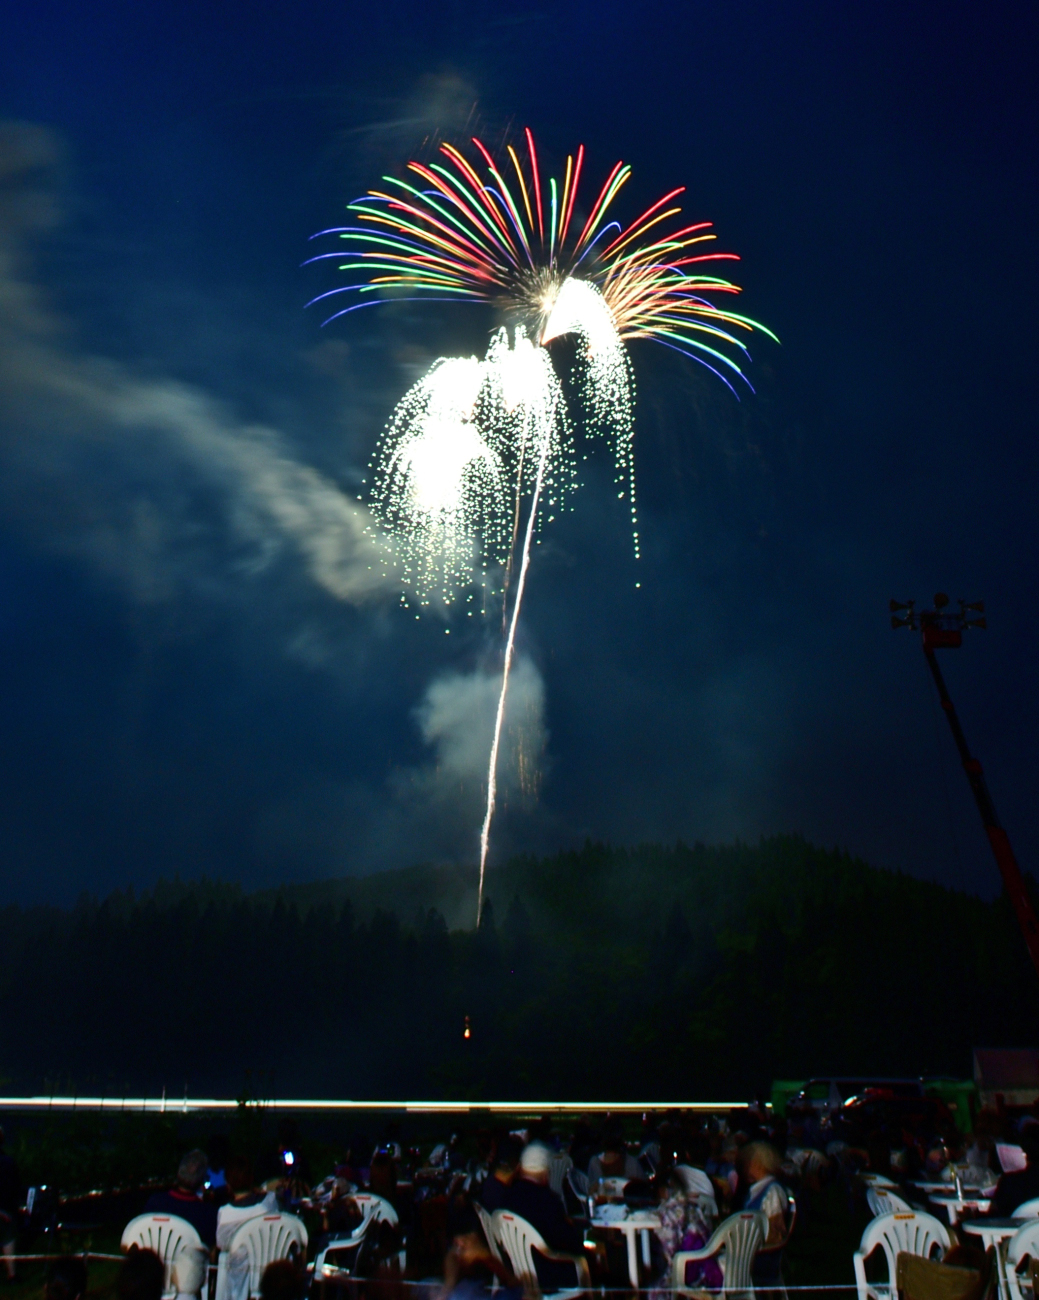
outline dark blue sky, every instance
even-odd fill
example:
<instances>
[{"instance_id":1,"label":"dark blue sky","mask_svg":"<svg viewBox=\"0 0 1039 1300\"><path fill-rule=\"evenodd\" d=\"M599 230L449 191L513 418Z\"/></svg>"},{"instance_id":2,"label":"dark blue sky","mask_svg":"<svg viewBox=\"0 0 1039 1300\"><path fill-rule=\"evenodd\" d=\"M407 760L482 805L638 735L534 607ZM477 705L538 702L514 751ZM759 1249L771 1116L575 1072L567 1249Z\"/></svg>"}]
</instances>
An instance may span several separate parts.
<instances>
[{"instance_id":1,"label":"dark blue sky","mask_svg":"<svg viewBox=\"0 0 1039 1300\"><path fill-rule=\"evenodd\" d=\"M685 183L691 212L743 256L744 307L783 339L755 351L755 396L737 404L704 373L650 344L634 344L643 558L636 567L605 462L592 461L572 513L551 529L536 557L522 637L525 742L540 750L540 789L510 795L494 854L600 839L725 839L791 830L887 864L991 894L998 882L917 645L887 628L888 597L983 596L991 627L943 662L1023 867L1039 872L1036 656L1036 14L1023 5L546 5L41 3L4 6L0 75L0 511L0 850L7 897L58 900L180 872L266 884L431 859L475 860L479 775L495 622L413 620L370 575L352 506L366 460L396 400L438 353L483 352L493 319L472 308L394 307L322 329L302 304L332 278L300 267L312 231L338 223L344 203L409 156L432 130L464 140L468 121L490 137L530 124L550 160L585 142L590 176L632 162L631 205Z\"/></svg>"}]
</instances>

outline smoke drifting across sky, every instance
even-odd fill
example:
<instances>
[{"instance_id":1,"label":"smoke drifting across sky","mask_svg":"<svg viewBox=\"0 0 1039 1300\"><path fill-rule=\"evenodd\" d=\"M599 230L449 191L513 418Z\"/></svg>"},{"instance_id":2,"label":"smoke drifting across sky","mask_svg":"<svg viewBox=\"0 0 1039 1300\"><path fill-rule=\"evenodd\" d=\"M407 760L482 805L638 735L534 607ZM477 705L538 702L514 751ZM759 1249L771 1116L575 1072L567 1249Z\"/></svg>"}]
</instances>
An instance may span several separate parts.
<instances>
[{"instance_id":1,"label":"smoke drifting across sky","mask_svg":"<svg viewBox=\"0 0 1039 1300\"><path fill-rule=\"evenodd\" d=\"M285 655L326 667L334 652L320 637L320 623L334 621L321 596L359 607L396 604L400 593L388 546L379 540L364 506L295 453L285 437L267 426L239 423L215 398L176 379L137 376L131 367L73 346L69 326L55 314L31 275L31 240L58 222L52 179L62 148L52 131L25 123L3 123L0 127L0 502L5 520L39 547L72 557L154 617L201 623L207 606L250 623L279 622ZM474 837L500 675L481 671L434 675L414 715L432 761L394 771L384 787L361 795L332 785L321 794L332 804L366 803L367 817L337 844L341 859L323 854L325 870L392 863L421 852L454 858ZM545 746L542 678L528 659L516 671L508 746L501 765L503 790L531 795ZM265 816L268 831L284 841L277 806ZM308 837L292 815L289 828Z\"/></svg>"}]
</instances>

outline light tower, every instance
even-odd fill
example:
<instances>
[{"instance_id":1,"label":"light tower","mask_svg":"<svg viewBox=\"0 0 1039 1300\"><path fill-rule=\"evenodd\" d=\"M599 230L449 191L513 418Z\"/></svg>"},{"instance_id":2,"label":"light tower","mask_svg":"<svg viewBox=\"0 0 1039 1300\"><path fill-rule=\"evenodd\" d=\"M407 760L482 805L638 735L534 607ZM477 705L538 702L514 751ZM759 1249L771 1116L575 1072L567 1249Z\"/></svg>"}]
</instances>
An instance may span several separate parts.
<instances>
[{"instance_id":1,"label":"light tower","mask_svg":"<svg viewBox=\"0 0 1039 1300\"><path fill-rule=\"evenodd\" d=\"M936 649L961 647L963 630L986 628L983 602L958 601L958 610L949 611L950 599L944 592L934 595L934 609L917 612L914 601L902 602L890 600L891 626L921 632L922 647L940 696L941 705L949 724L994 856L1035 969L1039 975L1039 923L1007 834L1000 824L985 781L981 763L971 753L936 658Z\"/></svg>"}]
</instances>

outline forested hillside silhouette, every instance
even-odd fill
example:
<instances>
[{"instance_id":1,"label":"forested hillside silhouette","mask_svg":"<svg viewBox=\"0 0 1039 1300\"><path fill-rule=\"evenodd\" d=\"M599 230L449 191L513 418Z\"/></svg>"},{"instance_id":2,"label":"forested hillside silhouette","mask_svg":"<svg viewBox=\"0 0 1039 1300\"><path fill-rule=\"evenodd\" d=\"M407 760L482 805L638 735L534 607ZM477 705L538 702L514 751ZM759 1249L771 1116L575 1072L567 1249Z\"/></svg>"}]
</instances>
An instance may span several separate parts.
<instances>
[{"instance_id":1,"label":"forested hillside silhouette","mask_svg":"<svg viewBox=\"0 0 1039 1300\"><path fill-rule=\"evenodd\" d=\"M7 906L0 913L0 1070L6 1091L124 1095L252 1095L274 1097L671 1100L741 1098L768 1088L771 1078L835 1072L968 1074L973 1045L1034 1043L1039 1019L1039 988L1008 906L874 867L790 836L756 845L616 848L596 845L542 859L519 858L490 874L484 925L473 929L475 872L434 866L253 893L213 882L161 884L147 893L118 892L101 901L84 896L73 908Z\"/></svg>"}]
</instances>

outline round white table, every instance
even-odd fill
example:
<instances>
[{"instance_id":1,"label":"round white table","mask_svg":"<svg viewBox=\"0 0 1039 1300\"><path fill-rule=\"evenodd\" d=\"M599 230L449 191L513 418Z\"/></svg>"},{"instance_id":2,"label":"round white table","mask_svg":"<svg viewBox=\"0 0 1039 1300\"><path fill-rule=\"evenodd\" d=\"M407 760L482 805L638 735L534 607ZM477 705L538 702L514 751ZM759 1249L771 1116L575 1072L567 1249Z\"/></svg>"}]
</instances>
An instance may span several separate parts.
<instances>
[{"instance_id":1,"label":"round white table","mask_svg":"<svg viewBox=\"0 0 1039 1300\"><path fill-rule=\"evenodd\" d=\"M953 1189L950 1193L932 1192L927 1199L935 1206L945 1208L950 1226L955 1226L966 1215L982 1215L987 1213L991 1204L990 1200L981 1196L970 1196L965 1192L961 1197Z\"/></svg>"},{"instance_id":2,"label":"round white table","mask_svg":"<svg viewBox=\"0 0 1039 1300\"><path fill-rule=\"evenodd\" d=\"M643 1263L648 1270L651 1264L650 1245L650 1232L660 1226L659 1217L647 1211L637 1211L629 1214L623 1219L614 1220L592 1217L589 1222L592 1228L616 1230L622 1232L626 1239L629 1279L634 1290L639 1290L638 1258L636 1248L636 1236L641 1232L641 1253Z\"/></svg>"},{"instance_id":3,"label":"round white table","mask_svg":"<svg viewBox=\"0 0 1039 1300\"><path fill-rule=\"evenodd\" d=\"M997 1279L1001 1300L1009 1300L1009 1289L1007 1285L1005 1273L1005 1253L1004 1243L1024 1225L1024 1221L1011 1219L993 1218L962 1221L959 1226L961 1231L981 1238L983 1248L987 1250L990 1245L995 1247L997 1259Z\"/></svg>"}]
</instances>

